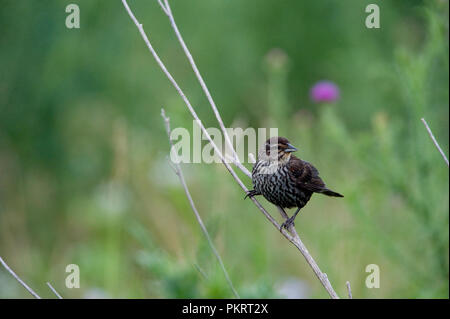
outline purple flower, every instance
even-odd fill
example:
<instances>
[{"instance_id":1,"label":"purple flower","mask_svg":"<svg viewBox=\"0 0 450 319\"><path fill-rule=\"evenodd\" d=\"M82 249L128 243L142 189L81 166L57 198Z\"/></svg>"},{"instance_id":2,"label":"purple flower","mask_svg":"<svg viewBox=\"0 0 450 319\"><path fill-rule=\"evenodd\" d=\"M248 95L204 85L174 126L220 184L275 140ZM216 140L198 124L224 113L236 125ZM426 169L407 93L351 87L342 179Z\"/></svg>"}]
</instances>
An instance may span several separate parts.
<instances>
[{"instance_id":1,"label":"purple flower","mask_svg":"<svg viewBox=\"0 0 450 319\"><path fill-rule=\"evenodd\" d=\"M336 101L339 97L339 89L335 83L328 81L319 81L321 82L317 82L311 89L310 92L310 96L313 101L317 103L324 102L332 102Z\"/></svg>"}]
</instances>

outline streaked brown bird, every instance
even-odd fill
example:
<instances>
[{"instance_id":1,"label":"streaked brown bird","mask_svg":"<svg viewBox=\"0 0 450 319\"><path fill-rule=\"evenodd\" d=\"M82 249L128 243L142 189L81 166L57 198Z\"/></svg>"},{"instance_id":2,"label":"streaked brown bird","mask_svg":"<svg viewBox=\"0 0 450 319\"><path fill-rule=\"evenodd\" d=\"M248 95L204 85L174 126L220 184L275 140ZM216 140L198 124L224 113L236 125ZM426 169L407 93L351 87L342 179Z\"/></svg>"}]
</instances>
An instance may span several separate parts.
<instances>
[{"instance_id":1,"label":"streaked brown bird","mask_svg":"<svg viewBox=\"0 0 450 319\"><path fill-rule=\"evenodd\" d=\"M283 208L290 208L297 207L295 213L282 224L280 230L283 226L287 229L292 225L294 225L294 221L301 208L305 206L310 199L313 193L318 193L335 197L342 197L344 196L327 188L325 184L319 176L318 170L311 164L296 157L291 153L298 150L284 137L272 137L265 142L258 152L258 158L252 170L252 178L254 189L249 191L246 197L252 197L258 195L262 195L270 202Z\"/></svg>"}]
</instances>

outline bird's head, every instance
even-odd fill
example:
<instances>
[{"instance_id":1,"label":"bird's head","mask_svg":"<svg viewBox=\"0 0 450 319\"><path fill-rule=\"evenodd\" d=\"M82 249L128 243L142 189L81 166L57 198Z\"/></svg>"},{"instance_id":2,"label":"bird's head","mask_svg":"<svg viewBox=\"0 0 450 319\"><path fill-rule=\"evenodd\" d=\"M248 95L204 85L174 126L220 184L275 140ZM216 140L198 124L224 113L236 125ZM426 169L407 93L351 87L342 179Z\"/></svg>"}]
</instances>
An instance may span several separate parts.
<instances>
[{"instance_id":1,"label":"bird's head","mask_svg":"<svg viewBox=\"0 0 450 319\"><path fill-rule=\"evenodd\" d=\"M290 144L286 138L282 137L270 137L264 144L260 149L258 156L260 160L268 161L273 162L277 162L281 164L285 163L290 160L291 153L297 151L297 148Z\"/></svg>"}]
</instances>

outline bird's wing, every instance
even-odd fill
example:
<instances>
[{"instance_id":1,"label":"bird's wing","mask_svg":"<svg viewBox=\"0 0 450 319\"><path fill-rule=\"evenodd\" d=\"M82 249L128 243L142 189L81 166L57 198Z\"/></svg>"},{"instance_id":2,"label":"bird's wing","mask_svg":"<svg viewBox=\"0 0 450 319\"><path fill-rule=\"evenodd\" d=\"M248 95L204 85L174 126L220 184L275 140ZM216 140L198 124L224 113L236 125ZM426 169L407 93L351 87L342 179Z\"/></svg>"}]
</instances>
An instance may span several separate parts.
<instances>
[{"instance_id":1,"label":"bird's wing","mask_svg":"<svg viewBox=\"0 0 450 319\"><path fill-rule=\"evenodd\" d=\"M319 172L313 165L294 156L292 156L289 162L289 167L290 171L296 180L297 185L301 188L314 192L321 192L326 188L325 184L319 176Z\"/></svg>"}]
</instances>

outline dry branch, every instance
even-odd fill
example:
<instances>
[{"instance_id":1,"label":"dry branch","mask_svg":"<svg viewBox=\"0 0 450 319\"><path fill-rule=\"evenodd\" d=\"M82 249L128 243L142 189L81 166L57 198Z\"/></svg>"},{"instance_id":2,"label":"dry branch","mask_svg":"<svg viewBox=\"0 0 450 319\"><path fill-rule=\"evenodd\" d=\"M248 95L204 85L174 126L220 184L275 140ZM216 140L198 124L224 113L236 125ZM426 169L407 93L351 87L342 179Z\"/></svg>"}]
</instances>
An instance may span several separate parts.
<instances>
[{"instance_id":1,"label":"dry branch","mask_svg":"<svg viewBox=\"0 0 450 319\"><path fill-rule=\"evenodd\" d=\"M425 119L423 117L421 120L425 126L435 146L438 150L443 158L447 165L448 167L449 165L449 161L446 156L445 154L439 145L432 132Z\"/></svg>"},{"instance_id":2,"label":"dry branch","mask_svg":"<svg viewBox=\"0 0 450 319\"><path fill-rule=\"evenodd\" d=\"M233 157L233 161L247 176L251 177L251 173L247 169L246 167L242 165L236 152L235 151L228 133L215 103L208 89L190 52L185 43L179 30L177 26L170 7L168 0L164 0L165 4L164 6L160 0L158 1L163 10L169 18L171 25L182 48L186 56L189 61L194 72L205 94L214 113L223 134L229 150L231 150Z\"/></svg>"},{"instance_id":3,"label":"dry branch","mask_svg":"<svg viewBox=\"0 0 450 319\"><path fill-rule=\"evenodd\" d=\"M9 273L32 295L37 299L41 299L41 297L30 288L6 263L2 258L1 256L0 258L0 262ZM55 290L49 282L47 282L47 284L52 291L59 299L63 299L59 293Z\"/></svg>"},{"instance_id":4,"label":"dry branch","mask_svg":"<svg viewBox=\"0 0 450 319\"><path fill-rule=\"evenodd\" d=\"M201 228L207 240L210 247L219 263L219 264L230 287L232 291L236 298L240 298L238 293L234 287L222 260L210 236L196 207L188 188L186 183L184 177L181 167L179 163L173 163L169 158L169 163L173 164L172 166L181 183L187 197L189 201L190 205ZM171 153L173 149L173 143L171 139L171 135L170 122L169 118L165 114L164 108L161 111L161 115L165 123L166 130L168 135L170 147Z\"/></svg>"},{"instance_id":5,"label":"dry branch","mask_svg":"<svg viewBox=\"0 0 450 319\"><path fill-rule=\"evenodd\" d=\"M130 17L135 24L148 48L159 66L165 74L185 103L194 119L224 165L242 189L247 193L248 189L230 166L222 153L218 148L201 122L189 101L173 77L168 71L151 44L142 26L138 21L129 7L126 0L121 0ZM332 286L326 274L321 271L317 264L304 245L293 226L290 227L288 233L284 228L280 230L280 226L277 222L262 206L253 196L251 200L271 223L299 250L313 270L315 274L330 296L335 299L339 298ZM190 54L180 35L179 39L190 61L191 65L199 79L200 83L204 83L192 58L189 58ZM250 172L240 163L238 159L233 157L233 163L244 172L247 176L251 176ZM169 6L162 6L163 11L174 21ZM215 105L210 103L220 124L223 123ZM288 216L280 207L279 210L283 217ZM202 85L206 95L207 87ZM175 31L179 35L177 27ZM208 91L207 96L211 97ZM223 134L226 136L227 132ZM164 1L168 4L167 0ZM232 147L234 153L234 148Z\"/></svg>"}]
</instances>

